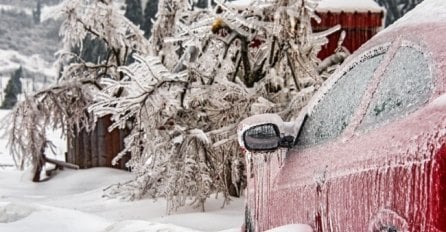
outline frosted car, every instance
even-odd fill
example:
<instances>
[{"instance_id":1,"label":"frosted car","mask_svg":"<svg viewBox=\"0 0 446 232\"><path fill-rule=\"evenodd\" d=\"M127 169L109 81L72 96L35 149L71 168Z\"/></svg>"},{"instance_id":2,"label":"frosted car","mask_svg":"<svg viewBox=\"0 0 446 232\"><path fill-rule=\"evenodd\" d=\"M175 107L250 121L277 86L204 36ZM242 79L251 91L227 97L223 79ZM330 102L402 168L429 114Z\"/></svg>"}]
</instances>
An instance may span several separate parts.
<instances>
[{"instance_id":1,"label":"frosted car","mask_svg":"<svg viewBox=\"0 0 446 232\"><path fill-rule=\"evenodd\" d=\"M288 224L308 224L314 231L347 232L375 232L388 231L435 232L446 231L446 0L425 0L417 8L370 40L349 58L324 85L294 122L284 123L279 116L272 114L256 115L241 122L238 129L240 146L246 150L247 172L248 180L245 225L246 231L262 231Z\"/></svg>"}]
</instances>

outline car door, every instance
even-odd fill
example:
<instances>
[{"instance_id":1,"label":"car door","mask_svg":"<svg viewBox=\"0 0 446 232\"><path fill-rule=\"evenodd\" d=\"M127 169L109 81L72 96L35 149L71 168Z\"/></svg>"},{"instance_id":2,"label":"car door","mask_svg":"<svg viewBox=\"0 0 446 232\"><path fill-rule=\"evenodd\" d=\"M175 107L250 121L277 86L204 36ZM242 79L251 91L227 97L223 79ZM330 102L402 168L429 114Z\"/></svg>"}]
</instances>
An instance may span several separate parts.
<instances>
[{"instance_id":1,"label":"car door","mask_svg":"<svg viewBox=\"0 0 446 232\"><path fill-rule=\"evenodd\" d=\"M400 46L383 74L361 121L356 128L356 134L370 138L362 144L376 149L371 162L376 169L376 178L368 177L365 181L373 184L377 190L372 191L376 196L369 200L374 209L370 212L372 217L369 223L369 231L379 231L383 228L393 229L395 231L433 231L433 219L431 214L432 198L436 198L432 190L435 165L435 155L444 147L444 143L438 141L442 138L438 133L444 120L443 113L429 103L435 96L435 78L428 50L410 41L402 40Z\"/></svg>"}]
</instances>

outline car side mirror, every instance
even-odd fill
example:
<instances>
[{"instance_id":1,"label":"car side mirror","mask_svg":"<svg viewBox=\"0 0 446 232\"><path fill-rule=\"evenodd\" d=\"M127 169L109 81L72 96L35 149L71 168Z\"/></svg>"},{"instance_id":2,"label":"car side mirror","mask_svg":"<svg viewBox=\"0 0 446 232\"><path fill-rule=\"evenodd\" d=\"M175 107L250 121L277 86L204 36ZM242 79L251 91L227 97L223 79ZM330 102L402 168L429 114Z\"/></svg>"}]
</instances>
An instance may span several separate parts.
<instances>
[{"instance_id":1,"label":"car side mirror","mask_svg":"<svg viewBox=\"0 0 446 232\"><path fill-rule=\"evenodd\" d=\"M243 142L247 150L252 151L269 151L278 149L280 147L287 148L291 148L294 144L294 136L288 135L281 135L279 128L277 125L269 123L263 124L252 127L244 132L243 137Z\"/></svg>"},{"instance_id":2,"label":"car side mirror","mask_svg":"<svg viewBox=\"0 0 446 232\"><path fill-rule=\"evenodd\" d=\"M250 151L267 151L276 149L280 146L281 142L280 133L279 129L277 125L270 123L262 124L254 126L250 128L243 133L243 141L246 149Z\"/></svg>"},{"instance_id":3,"label":"car side mirror","mask_svg":"<svg viewBox=\"0 0 446 232\"><path fill-rule=\"evenodd\" d=\"M276 114L261 114L252 116L239 123L238 130L238 140L241 147L249 151L272 151L281 148L292 148L295 143L295 138L301 133L302 127L306 120L308 115L304 113L291 122L285 122Z\"/></svg>"}]
</instances>

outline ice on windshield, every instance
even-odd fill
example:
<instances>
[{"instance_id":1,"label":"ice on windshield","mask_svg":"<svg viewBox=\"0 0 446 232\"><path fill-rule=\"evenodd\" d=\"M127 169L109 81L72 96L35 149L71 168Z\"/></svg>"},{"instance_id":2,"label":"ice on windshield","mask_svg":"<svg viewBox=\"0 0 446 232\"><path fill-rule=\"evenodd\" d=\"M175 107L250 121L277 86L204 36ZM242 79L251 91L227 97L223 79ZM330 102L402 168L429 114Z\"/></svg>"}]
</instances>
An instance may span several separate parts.
<instances>
[{"instance_id":1,"label":"ice on windshield","mask_svg":"<svg viewBox=\"0 0 446 232\"><path fill-rule=\"evenodd\" d=\"M403 116L415 110L421 105L427 102L433 87L432 76L429 67L429 63L422 52L412 47L401 47L396 53L394 58L390 63L375 93L362 125L359 127L362 129L368 128L390 120L399 116Z\"/></svg>"},{"instance_id":2,"label":"ice on windshield","mask_svg":"<svg viewBox=\"0 0 446 232\"><path fill-rule=\"evenodd\" d=\"M303 147L314 145L336 137L341 134L348 124L355 110L361 102L361 99L366 90L368 85L372 78L375 71L383 59L384 55L380 54L363 61L344 74L333 86L326 94L320 102L315 107L311 115L303 126L302 132L297 140L297 146Z\"/></svg>"}]
</instances>

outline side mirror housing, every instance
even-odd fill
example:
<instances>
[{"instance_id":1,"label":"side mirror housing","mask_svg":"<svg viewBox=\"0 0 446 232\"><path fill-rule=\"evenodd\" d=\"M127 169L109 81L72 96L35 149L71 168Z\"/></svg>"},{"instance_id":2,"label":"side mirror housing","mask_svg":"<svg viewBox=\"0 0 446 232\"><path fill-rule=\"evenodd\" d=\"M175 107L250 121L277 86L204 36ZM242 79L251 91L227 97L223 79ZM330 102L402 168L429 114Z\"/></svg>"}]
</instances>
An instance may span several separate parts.
<instances>
[{"instance_id":1,"label":"side mirror housing","mask_svg":"<svg viewBox=\"0 0 446 232\"><path fill-rule=\"evenodd\" d=\"M289 127L294 125L294 123L284 123L278 114L262 114L252 116L244 120L239 124L238 131L239 144L243 148L249 151L273 151L279 148L279 147L290 148L294 145L295 133Z\"/></svg>"},{"instance_id":2,"label":"side mirror housing","mask_svg":"<svg viewBox=\"0 0 446 232\"><path fill-rule=\"evenodd\" d=\"M273 150L277 149L280 145L281 140L280 136L280 132L278 126L269 122L268 124L262 124L254 126L250 128L243 133L243 141L246 149L252 151L264 151Z\"/></svg>"}]
</instances>

